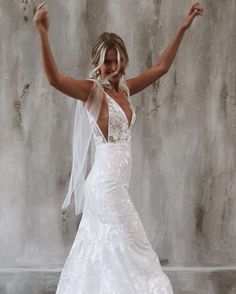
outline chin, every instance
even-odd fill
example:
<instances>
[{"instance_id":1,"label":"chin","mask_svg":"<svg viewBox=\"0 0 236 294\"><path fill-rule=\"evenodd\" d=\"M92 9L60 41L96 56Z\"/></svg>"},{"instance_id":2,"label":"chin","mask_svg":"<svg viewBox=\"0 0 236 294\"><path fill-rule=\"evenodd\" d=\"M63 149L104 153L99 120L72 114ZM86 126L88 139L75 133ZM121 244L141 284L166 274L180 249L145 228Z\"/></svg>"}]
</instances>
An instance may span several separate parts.
<instances>
[{"instance_id":1,"label":"chin","mask_svg":"<svg viewBox=\"0 0 236 294\"><path fill-rule=\"evenodd\" d=\"M117 82L121 79L122 75L123 74L119 73L109 79L112 81L113 82Z\"/></svg>"}]
</instances>

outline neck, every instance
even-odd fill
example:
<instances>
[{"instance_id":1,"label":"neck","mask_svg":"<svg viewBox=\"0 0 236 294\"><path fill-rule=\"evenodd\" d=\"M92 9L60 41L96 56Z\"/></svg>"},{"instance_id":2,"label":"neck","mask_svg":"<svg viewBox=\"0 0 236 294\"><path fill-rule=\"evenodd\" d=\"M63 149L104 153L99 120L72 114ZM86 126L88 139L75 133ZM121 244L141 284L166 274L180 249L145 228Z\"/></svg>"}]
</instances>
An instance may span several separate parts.
<instances>
[{"instance_id":1,"label":"neck","mask_svg":"<svg viewBox=\"0 0 236 294\"><path fill-rule=\"evenodd\" d=\"M105 81L109 82L110 86L111 86L111 90L118 92L119 92L119 86L120 80L113 81L109 79L109 80L104 77L101 76L100 78L103 80L107 80Z\"/></svg>"},{"instance_id":2,"label":"neck","mask_svg":"<svg viewBox=\"0 0 236 294\"><path fill-rule=\"evenodd\" d=\"M119 92L119 82L114 82L110 81L111 86L114 91Z\"/></svg>"}]
</instances>

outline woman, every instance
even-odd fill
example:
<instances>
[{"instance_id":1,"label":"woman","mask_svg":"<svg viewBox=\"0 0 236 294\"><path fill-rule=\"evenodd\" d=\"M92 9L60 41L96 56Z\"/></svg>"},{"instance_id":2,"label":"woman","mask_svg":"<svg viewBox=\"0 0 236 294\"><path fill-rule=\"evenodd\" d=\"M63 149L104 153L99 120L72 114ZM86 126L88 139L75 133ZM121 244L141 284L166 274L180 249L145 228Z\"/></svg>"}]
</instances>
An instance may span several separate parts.
<instances>
[{"instance_id":1,"label":"woman","mask_svg":"<svg viewBox=\"0 0 236 294\"><path fill-rule=\"evenodd\" d=\"M113 33L103 33L94 44L92 51L92 63L94 67L89 80L78 80L62 75L57 68L48 42L47 33L49 27L48 22L47 10L44 4L40 5L37 9L34 21L39 33L44 67L49 83L60 91L78 100L77 104L73 143L73 160L72 173L68 193L63 206L63 210L69 206L72 193L74 193L76 212L83 214L75 240L62 272L56 294L121 294L142 293L169 294L173 293L169 278L162 272L158 257L150 244L138 215L129 196L128 191L131 169L130 138L130 130L135 120L135 113L129 97L139 92L167 73L175 57L184 34L196 16L203 14L203 8L197 3L191 6L187 15L175 36L153 67L136 77L128 80L124 79L125 70L129 60L123 40L117 35ZM95 144L95 161L85 181L83 171L91 137Z\"/></svg>"}]
</instances>

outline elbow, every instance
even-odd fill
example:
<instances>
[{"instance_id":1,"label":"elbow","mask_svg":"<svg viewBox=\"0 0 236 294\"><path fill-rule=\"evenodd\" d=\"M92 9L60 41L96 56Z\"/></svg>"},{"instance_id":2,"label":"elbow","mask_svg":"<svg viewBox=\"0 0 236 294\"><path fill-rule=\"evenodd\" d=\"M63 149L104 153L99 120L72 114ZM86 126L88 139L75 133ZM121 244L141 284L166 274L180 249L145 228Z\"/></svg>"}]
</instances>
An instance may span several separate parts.
<instances>
[{"instance_id":1,"label":"elbow","mask_svg":"<svg viewBox=\"0 0 236 294\"><path fill-rule=\"evenodd\" d=\"M57 87L58 83L54 80L50 80L52 79L48 80L49 84L54 87Z\"/></svg>"},{"instance_id":2,"label":"elbow","mask_svg":"<svg viewBox=\"0 0 236 294\"><path fill-rule=\"evenodd\" d=\"M169 71L169 67L165 66L161 66L159 70L160 70L161 74L162 75L164 75Z\"/></svg>"},{"instance_id":3,"label":"elbow","mask_svg":"<svg viewBox=\"0 0 236 294\"><path fill-rule=\"evenodd\" d=\"M164 69L163 70L163 75L167 73L168 73L169 69L170 68L166 68Z\"/></svg>"},{"instance_id":4,"label":"elbow","mask_svg":"<svg viewBox=\"0 0 236 294\"><path fill-rule=\"evenodd\" d=\"M166 74L169 70L170 66L165 62L161 61L163 62L158 62L155 66L155 68L157 72L157 74L161 76Z\"/></svg>"},{"instance_id":5,"label":"elbow","mask_svg":"<svg viewBox=\"0 0 236 294\"><path fill-rule=\"evenodd\" d=\"M48 81L50 85L56 88L58 87L59 83L59 78L57 77L52 77L54 78L51 77L47 79L49 80Z\"/></svg>"}]
</instances>

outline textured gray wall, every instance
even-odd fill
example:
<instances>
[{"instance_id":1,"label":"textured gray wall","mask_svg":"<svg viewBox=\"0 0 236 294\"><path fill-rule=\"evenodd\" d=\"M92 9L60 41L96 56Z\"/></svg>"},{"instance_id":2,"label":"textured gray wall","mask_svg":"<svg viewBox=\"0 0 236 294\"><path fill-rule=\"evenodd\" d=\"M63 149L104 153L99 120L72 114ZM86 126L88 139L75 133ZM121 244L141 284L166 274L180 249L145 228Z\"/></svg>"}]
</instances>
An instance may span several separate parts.
<instances>
[{"instance_id":1,"label":"textured gray wall","mask_svg":"<svg viewBox=\"0 0 236 294\"><path fill-rule=\"evenodd\" d=\"M130 191L149 238L173 284L175 293L236 294L236 159L236 57L235 53L236 41L236 0L206 0L202 2L207 12L203 17L196 20L186 35L177 57L169 73L158 82L133 98L137 116L136 124L133 130L133 177ZM0 216L0 294L51 294L55 292L60 271L75 236L77 221L72 213L64 220L61 215L60 207L67 191L71 165L71 141L75 101L58 92L48 85L41 65L38 37L32 24L33 10L38 1L0 0L0 110L0 193L1 197ZM126 75L130 77L139 73L152 64L174 34L190 2L186 0L173 1L169 0L119 0L81 0L47 1L50 15L50 41L59 68L65 74L80 78L86 78L89 70L90 44L102 31L115 31L125 39L130 56L130 65Z\"/></svg>"}]
</instances>

